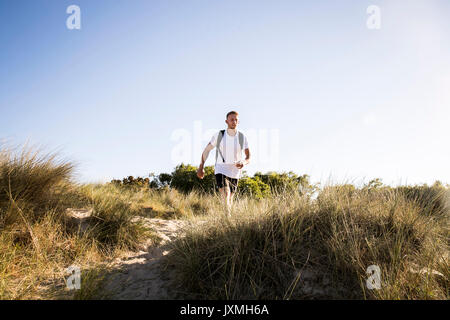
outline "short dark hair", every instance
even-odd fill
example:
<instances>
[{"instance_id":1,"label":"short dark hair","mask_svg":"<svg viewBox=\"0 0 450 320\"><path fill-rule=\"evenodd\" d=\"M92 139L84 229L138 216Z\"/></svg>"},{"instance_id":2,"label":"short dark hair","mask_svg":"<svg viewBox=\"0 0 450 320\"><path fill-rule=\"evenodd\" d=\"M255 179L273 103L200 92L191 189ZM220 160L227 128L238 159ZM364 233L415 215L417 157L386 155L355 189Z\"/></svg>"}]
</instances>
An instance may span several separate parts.
<instances>
[{"instance_id":1,"label":"short dark hair","mask_svg":"<svg viewBox=\"0 0 450 320\"><path fill-rule=\"evenodd\" d=\"M227 113L226 118L227 120L229 116L234 114L234 115L238 116L239 115L237 111L231 111Z\"/></svg>"}]
</instances>

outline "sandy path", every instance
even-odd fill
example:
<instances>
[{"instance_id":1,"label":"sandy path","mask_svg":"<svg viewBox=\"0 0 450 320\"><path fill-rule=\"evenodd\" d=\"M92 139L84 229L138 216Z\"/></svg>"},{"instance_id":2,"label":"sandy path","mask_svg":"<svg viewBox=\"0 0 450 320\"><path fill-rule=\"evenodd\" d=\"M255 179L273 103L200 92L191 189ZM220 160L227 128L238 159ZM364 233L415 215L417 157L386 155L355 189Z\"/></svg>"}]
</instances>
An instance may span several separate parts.
<instances>
[{"instance_id":1,"label":"sandy path","mask_svg":"<svg viewBox=\"0 0 450 320\"><path fill-rule=\"evenodd\" d=\"M152 218L146 218L138 217L137 219L141 220L156 233L163 240L157 245L151 245L150 240L146 245L146 249L142 251L134 252L123 258L117 258L111 266L116 272L107 277L105 283L105 290L110 294L109 299L147 299L151 300L170 299L176 298L168 293L167 284L171 277L171 272L167 270L161 270L161 258L169 253L170 248L168 244L183 233L183 229L189 222L182 220L168 220Z\"/></svg>"}]
</instances>

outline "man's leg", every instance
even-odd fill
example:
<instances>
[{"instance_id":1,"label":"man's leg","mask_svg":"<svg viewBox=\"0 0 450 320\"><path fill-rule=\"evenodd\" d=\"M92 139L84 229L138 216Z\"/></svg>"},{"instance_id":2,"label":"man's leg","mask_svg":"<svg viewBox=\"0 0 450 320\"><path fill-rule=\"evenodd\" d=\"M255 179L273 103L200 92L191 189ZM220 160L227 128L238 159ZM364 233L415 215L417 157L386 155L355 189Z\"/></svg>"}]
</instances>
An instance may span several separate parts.
<instances>
[{"instance_id":1,"label":"man's leg","mask_svg":"<svg viewBox=\"0 0 450 320\"><path fill-rule=\"evenodd\" d=\"M224 207L227 209L227 210L229 214L229 189L227 184L226 183L226 179L224 175L222 174L216 174L215 176L217 185L222 198Z\"/></svg>"},{"instance_id":2,"label":"man's leg","mask_svg":"<svg viewBox=\"0 0 450 320\"><path fill-rule=\"evenodd\" d=\"M227 210L228 215L230 215L231 207L230 190L230 189L226 184L224 187L219 189L219 190L222 195L223 202L225 207Z\"/></svg>"},{"instance_id":3,"label":"man's leg","mask_svg":"<svg viewBox=\"0 0 450 320\"><path fill-rule=\"evenodd\" d=\"M238 180L236 179L232 179L234 180L230 181L230 206L234 205L233 204L234 197L237 191Z\"/></svg>"}]
</instances>

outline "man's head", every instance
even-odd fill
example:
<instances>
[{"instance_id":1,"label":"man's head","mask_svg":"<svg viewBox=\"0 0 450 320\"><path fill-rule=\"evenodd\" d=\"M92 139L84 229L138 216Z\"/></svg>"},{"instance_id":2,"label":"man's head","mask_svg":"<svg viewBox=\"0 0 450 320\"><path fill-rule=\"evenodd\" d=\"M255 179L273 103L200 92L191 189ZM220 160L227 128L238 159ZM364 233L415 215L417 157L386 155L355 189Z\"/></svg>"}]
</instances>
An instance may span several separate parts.
<instances>
[{"instance_id":1,"label":"man's head","mask_svg":"<svg viewBox=\"0 0 450 320\"><path fill-rule=\"evenodd\" d=\"M238 116L239 116L238 112L234 111L231 111L227 114L225 122L227 123L229 129L236 129L237 126L239 122L239 120Z\"/></svg>"}]
</instances>

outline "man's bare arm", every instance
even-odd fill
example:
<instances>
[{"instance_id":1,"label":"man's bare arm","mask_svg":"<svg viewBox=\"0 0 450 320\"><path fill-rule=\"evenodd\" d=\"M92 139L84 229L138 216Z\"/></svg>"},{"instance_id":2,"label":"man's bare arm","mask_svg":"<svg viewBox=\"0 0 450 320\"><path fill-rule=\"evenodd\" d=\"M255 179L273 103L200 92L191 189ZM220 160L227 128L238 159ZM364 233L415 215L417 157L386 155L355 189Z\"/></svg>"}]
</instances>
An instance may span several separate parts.
<instances>
[{"instance_id":1,"label":"man's bare arm","mask_svg":"<svg viewBox=\"0 0 450 320\"><path fill-rule=\"evenodd\" d=\"M204 150L202 154L202 156L199 168L198 167L197 176L201 179L203 179L204 175L204 165L208 157L210 152L214 147L209 143Z\"/></svg>"},{"instance_id":2,"label":"man's bare arm","mask_svg":"<svg viewBox=\"0 0 450 320\"><path fill-rule=\"evenodd\" d=\"M250 161L251 156L249 148L248 148L244 150L245 152L246 157L244 161L244 165L246 165L251 162Z\"/></svg>"},{"instance_id":3,"label":"man's bare arm","mask_svg":"<svg viewBox=\"0 0 450 320\"><path fill-rule=\"evenodd\" d=\"M246 157L244 161L243 160L241 164L236 164L236 166L240 169L245 165L247 165L250 161L251 156L250 151L248 148L244 150L245 152Z\"/></svg>"},{"instance_id":4,"label":"man's bare arm","mask_svg":"<svg viewBox=\"0 0 450 320\"><path fill-rule=\"evenodd\" d=\"M210 152L214 147L209 143L204 150L202 154L202 158L200 163L200 167L203 168L206 161L208 157Z\"/></svg>"}]
</instances>

